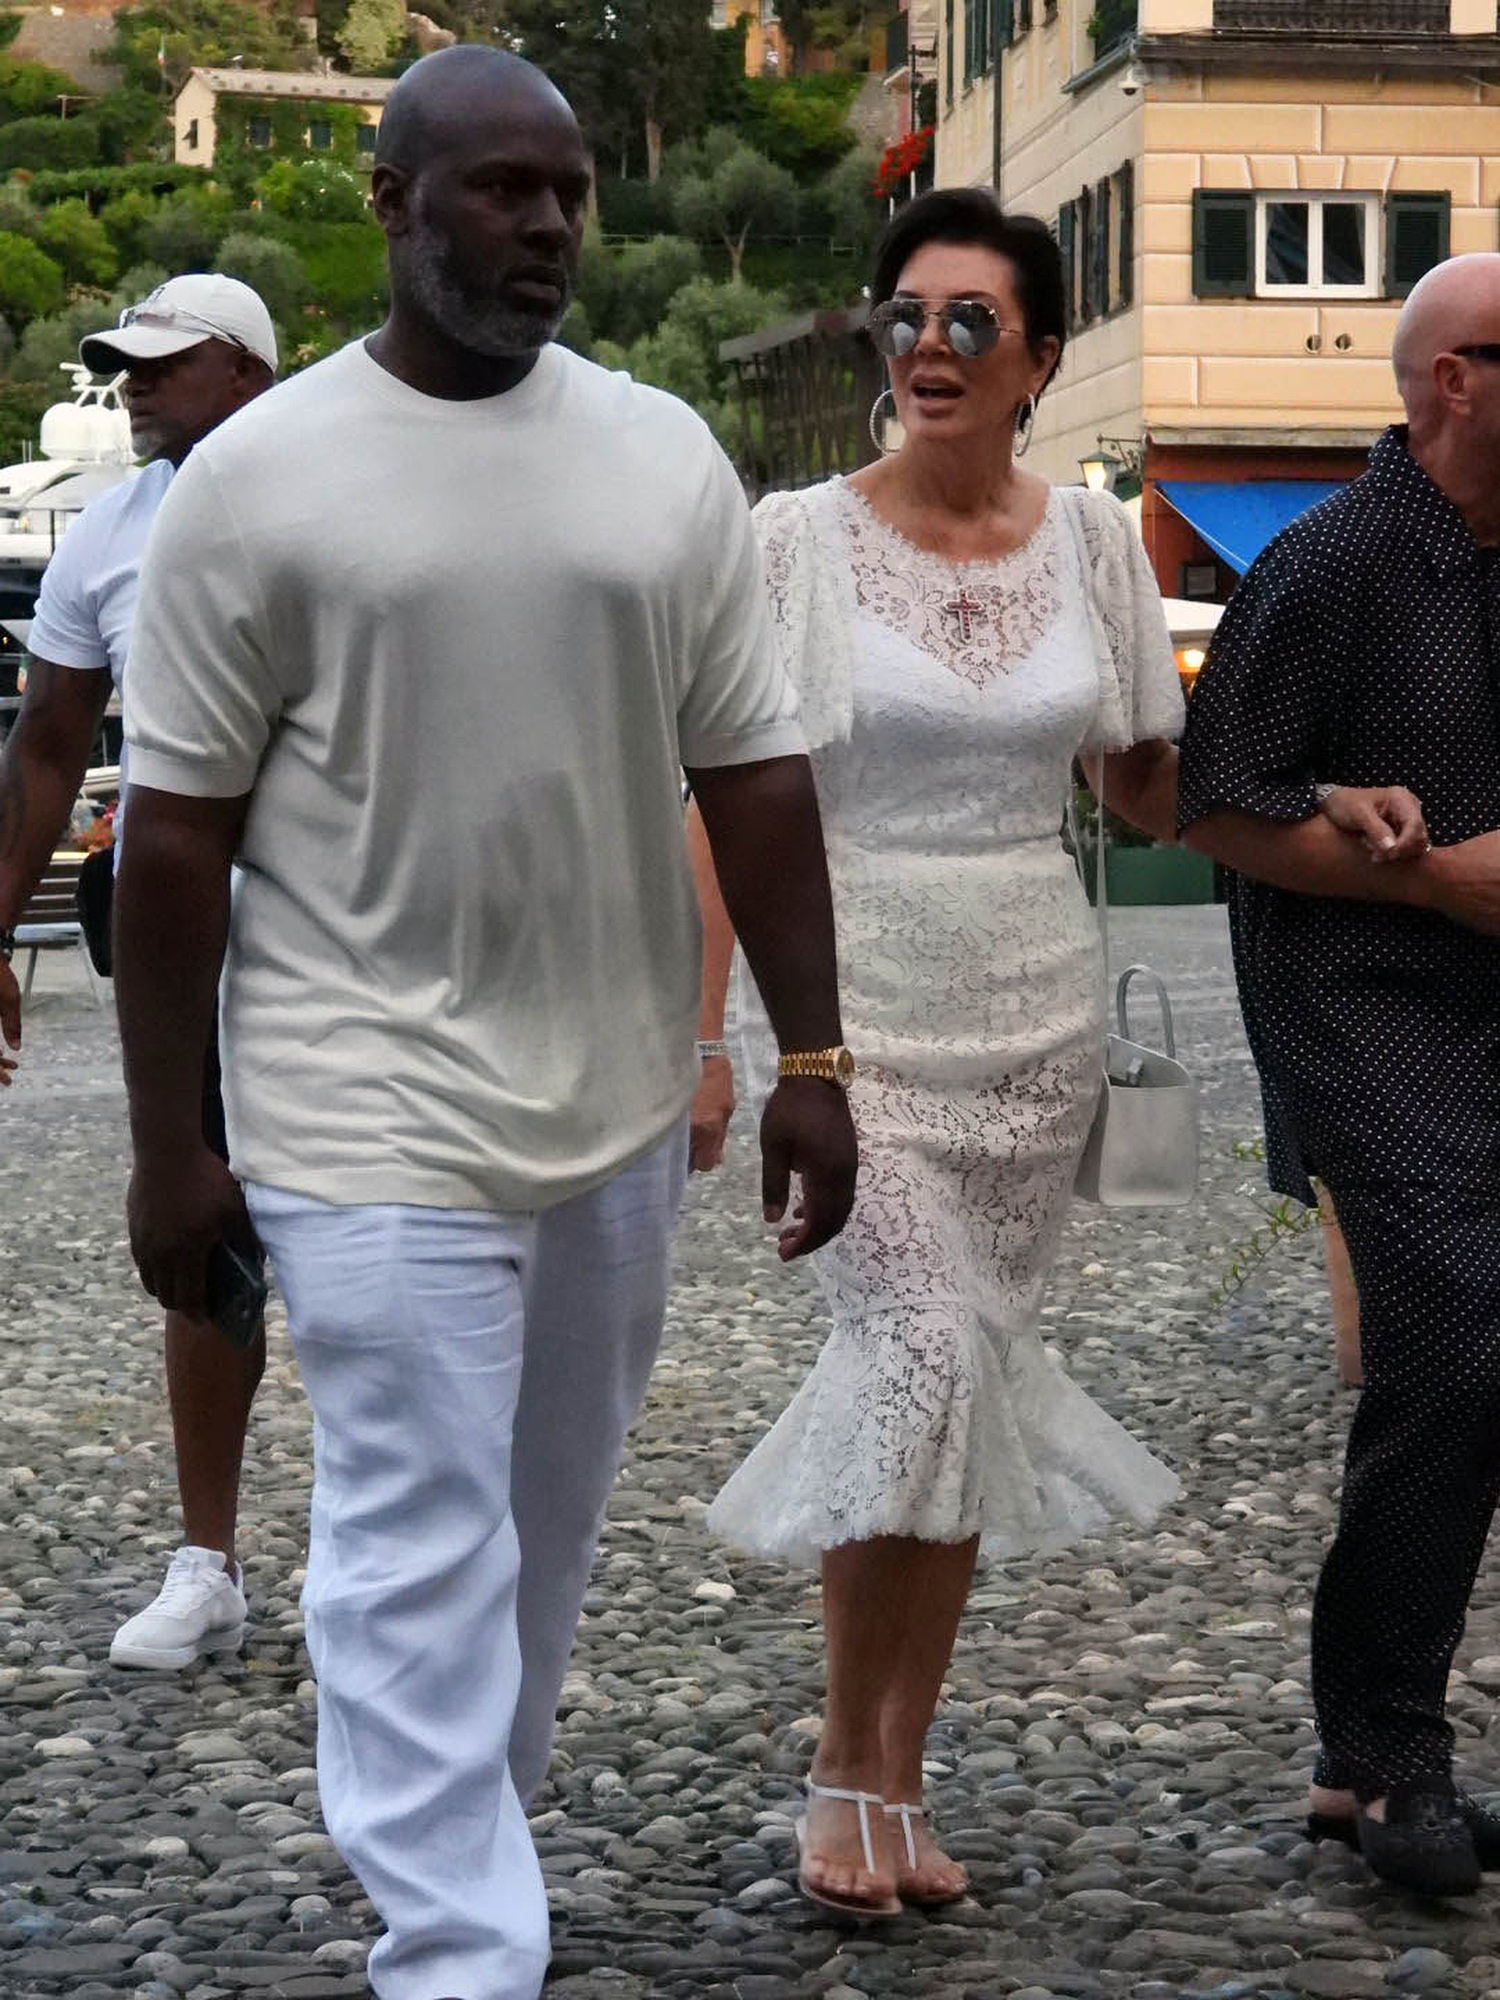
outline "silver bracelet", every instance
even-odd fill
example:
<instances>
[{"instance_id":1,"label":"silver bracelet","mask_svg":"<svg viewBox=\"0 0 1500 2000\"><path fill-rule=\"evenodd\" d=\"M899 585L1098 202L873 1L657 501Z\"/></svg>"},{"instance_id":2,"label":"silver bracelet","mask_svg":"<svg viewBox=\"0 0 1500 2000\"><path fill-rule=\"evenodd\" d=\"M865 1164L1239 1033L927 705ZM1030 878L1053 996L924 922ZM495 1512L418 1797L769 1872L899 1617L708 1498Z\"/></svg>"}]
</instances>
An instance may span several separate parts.
<instances>
[{"instance_id":1,"label":"silver bracelet","mask_svg":"<svg viewBox=\"0 0 1500 2000\"><path fill-rule=\"evenodd\" d=\"M730 1058L729 1044L723 1039L700 1040L695 1043L696 1056L701 1062L716 1057Z\"/></svg>"},{"instance_id":2,"label":"silver bracelet","mask_svg":"<svg viewBox=\"0 0 1500 2000\"><path fill-rule=\"evenodd\" d=\"M1321 808L1332 794L1344 788L1339 783L1315 783L1314 790L1315 803L1317 807Z\"/></svg>"}]
</instances>

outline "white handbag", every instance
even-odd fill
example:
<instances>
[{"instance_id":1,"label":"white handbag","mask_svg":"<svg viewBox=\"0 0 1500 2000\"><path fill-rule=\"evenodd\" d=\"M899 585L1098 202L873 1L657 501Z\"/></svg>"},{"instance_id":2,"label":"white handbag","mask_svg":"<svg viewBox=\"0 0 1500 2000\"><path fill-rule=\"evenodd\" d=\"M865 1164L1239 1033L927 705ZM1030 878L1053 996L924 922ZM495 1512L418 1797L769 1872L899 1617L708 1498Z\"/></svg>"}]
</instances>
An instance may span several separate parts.
<instances>
[{"instance_id":1,"label":"white handbag","mask_svg":"<svg viewBox=\"0 0 1500 2000\"><path fill-rule=\"evenodd\" d=\"M1107 1207L1181 1206L1195 1196L1198 1180L1198 1113L1196 1084L1176 1056L1170 999L1164 982L1148 965L1136 964L1123 971L1114 990L1117 1031L1107 1036L1100 1097L1075 1177L1075 1193ZM1131 1039L1128 1018L1128 989L1137 978L1149 981L1157 994L1162 1018L1162 1049ZM1108 897L1102 752L1095 895L1105 980L1108 976ZM1069 816L1076 858L1082 873L1083 855L1070 793ZM1090 574L1076 520L1072 520L1086 588Z\"/></svg>"},{"instance_id":2,"label":"white handbag","mask_svg":"<svg viewBox=\"0 0 1500 2000\"><path fill-rule=\"evenodd\" d=\"M1123 971L1116 987L1117 1033L1108 1034L1100 1098L1075 1178L1075 1192L1106 1207L1178 1206L1195 1196L1198 1178L1197 1088L1187 1069L1176 1058L1170 1003L1164 982L1150 967L1137 964ZM1162 1010L1163 1050L1130 1039L1126 1001L1131 981L1143 977L1153 985Z\"/></svg>"}]
</instances>

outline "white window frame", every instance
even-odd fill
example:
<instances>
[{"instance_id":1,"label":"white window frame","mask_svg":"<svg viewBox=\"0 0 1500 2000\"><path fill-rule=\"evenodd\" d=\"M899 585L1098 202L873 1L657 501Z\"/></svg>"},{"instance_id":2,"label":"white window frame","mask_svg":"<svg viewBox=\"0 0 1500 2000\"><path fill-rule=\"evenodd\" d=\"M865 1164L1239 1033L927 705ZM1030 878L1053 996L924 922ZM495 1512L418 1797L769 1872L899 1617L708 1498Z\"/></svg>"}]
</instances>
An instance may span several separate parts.
<instances>
[{"instance_id":1,"label":"white window frame","mask_svg":"<svg viewBox=\"0 0 1500 2000\"><path fill-rule=\"evenodd\" d=\"M1378 194L1358 191L1267 190L1257 192L1255 214L1255 296L1272 299L1315 298L1374 298L1382 295L1380 224L1381 201ZM1318 282L1296 285L1267 282L1266 267L1269 207L1275 203L1304 203L1308 208L1308 271L1321 270L1323 241L1322 208L1331 203L1362 206L1364 212L1365 282L1355 285L1335 285Z\"/></svg>"}]
</instances>

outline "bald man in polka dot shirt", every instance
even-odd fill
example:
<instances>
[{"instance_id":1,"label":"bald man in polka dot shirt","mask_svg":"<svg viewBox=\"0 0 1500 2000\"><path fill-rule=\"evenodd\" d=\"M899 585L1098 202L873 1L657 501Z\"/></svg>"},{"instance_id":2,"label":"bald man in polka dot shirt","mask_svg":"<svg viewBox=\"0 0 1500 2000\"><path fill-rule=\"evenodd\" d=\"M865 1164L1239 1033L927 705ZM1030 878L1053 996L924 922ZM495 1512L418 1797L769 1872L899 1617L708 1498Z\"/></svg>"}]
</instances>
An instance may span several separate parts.
<instances>
[{"instance_id":1,"label":"bald man in polka dot shirt","mask_svg":"<svg viewBox=\"0 0 1500 2000\"><path fill-rule=\"evenodd\" d=\"M1230 918L1241 1001L1263 1088L1271 1185L1308 1202L1314 1175L1331 1191L1348 1243L1361 1303L1364 1385L1349 1439L1339 1526L1317 1590L1312 1633L1313 1687L1321 1749L1312 1790L1312 1834L1357 1842L1378 1875L1429 1894L1469 1894L1500 1860L1500 1820L1454 1787L1445 1685L1500 1488L1500 254L1439 264L1409 295L1392 357L1408 420L1379 439L1365 475L1293 523L1262 552L1227 610L1191 703L1178 780L1183 837L1236 868ZM1369 852L1336 825L1337 786L1403 787L1419 799L1426 833Z\"/></svg>"}]
</instances>

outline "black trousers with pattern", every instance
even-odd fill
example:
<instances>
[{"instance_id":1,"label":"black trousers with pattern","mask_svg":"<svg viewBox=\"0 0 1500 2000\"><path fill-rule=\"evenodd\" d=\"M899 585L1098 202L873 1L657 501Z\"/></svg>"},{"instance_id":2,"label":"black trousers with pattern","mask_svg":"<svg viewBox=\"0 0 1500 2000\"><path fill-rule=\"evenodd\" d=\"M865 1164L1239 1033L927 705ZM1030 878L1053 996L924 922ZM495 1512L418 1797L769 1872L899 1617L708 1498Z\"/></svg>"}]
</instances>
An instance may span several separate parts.
<instances>
[{"instance_id":1,"label":"black trousers with pattern","mask_svg":"<svg viewBox=\"0 0 1500 2000\"><path fill-rule=\"evenodd\" d=\"M1312 1630L1312 1684L1321 1744L1318 1781L1375 1798L1392 1783L1450 1770L1454 1737L1445 1717L1446 1682L1500 1490L1500 1198L1437 1185L1329 1176L1328 1180L1347 1242L1359 1295L1364 1383L1349 1439L1338 1529L1317 1589Z\"/></svg>"}]
</instances>

